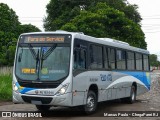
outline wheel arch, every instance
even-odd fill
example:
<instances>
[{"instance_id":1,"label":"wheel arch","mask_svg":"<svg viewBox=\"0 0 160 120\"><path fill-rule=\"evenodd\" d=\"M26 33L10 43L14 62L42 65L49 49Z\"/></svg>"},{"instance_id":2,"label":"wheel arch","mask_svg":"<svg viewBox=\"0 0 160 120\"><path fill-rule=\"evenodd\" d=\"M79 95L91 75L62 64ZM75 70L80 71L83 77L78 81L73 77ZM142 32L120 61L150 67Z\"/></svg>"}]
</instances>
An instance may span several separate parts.
<instances>
[{"instance_id":1,"label":"wheel arch","mask_svg":"<svg viewBox=\"0 0 160 120\"><path fill-rule=\"evenodd\" d=\"M133 81L132 86L134 86L135 88L136 94L137 92L137 84L138 83L134 82Z\"/></svg>"},{"instance_id":2,"label":"wheel arch","mask_svg":"<svg viewBox=\"0 0 160 120\"><path fill-rule=\"evenodd\" d=\"M92 91L96 94L96 98L98 102L98 88L97 84L91 84L88 90L89 92L91 90Z\"/></svg>"}]
</instances>

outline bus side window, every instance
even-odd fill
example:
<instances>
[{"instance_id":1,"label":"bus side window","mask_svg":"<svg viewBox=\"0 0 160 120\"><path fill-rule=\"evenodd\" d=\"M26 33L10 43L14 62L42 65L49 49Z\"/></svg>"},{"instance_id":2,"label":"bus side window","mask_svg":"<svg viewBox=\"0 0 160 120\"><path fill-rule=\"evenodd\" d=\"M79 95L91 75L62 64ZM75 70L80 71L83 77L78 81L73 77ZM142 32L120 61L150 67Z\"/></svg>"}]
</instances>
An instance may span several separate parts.
<instances>
[{"instance_id":1,"label":"bus side window","mask_svg":"<svg viewBox=\"0 0 160 120\"><path fill-rule=\"evenodd\" d=\"M105 54L104 63L105 68L108 69L110 68L109 65L108 53L109 49L108 51L109 48L105 47L104 54Z\"/></svg>"},{"instance_id":2,"label":"bus side window","mask_svg":"<svg viewBox=\"0 0 160 120\"><path fill-rule=\"evenodd\" d=\"M130 70L135 70L135 61L134 56L135 58L134 53L135 52L127 52L127 69Z\"/></svg>"},{"instance_id":3,"label":"bus side window","mask_svg":"<svg viewBox=\"0 0 160 120\"><path fill-rule=\"evenodd\" d=\"M102 46L94 45L90 45L90 68L93 69L99 69L103 68L103 62L102 57L103 59L102 55L103 57L102 52L103 54Z\"/></svg>"},{"instance_id":4,"label":"bus side window","mask_svg":"<svg viewBox=\"0 0 160 120\"><path fill-rule=\"evenodd\" d=\"M82 49L78 49L74 51L74 69L86 69L86 51Z\"/></svg>"},{"instance_id":5,"label":"bus side window","mask_svg":"<svg viewBox=\"0 0 160 120\"><path fill-rule=\"evenodd\" d=\"M143 55L143 63L144 69L145 71L149 71L149 62L148 59L149 61L148 57L149 59L148 55Z\"/></svg>"},{"instance_id":6,"label":"bus side window","mask_svg":"<svg viewBox=\"0 0 160 120\"><path fill-rule=\"evenodd\" d=\"M114 69L115 69L115 49L113 48L108 48L108 54L109 58L108 56L109 60L109 68Z\"/></svg>"},{"instance_id":7,"label":"bus side window","mask_svg":"<svg viewBox=\"0 0 160 120\"><path fill-rule=\"evenodd\" d=\"M126 60L125 62L126 56L126 52L123 50L121 50L117 49L116 54L117 70L118 69L120 69L125 70L126 68Z\"/></svg>"},{"instance_id":8,"label":"bus side window","mask_svg":"<svg viewBox=\"0 0 160 120\"><path fill-rule=\"evenodd\" d=\"M142 54L138 53L136 53L136 70L142 70Z\"/></svg>"}]
</instances>

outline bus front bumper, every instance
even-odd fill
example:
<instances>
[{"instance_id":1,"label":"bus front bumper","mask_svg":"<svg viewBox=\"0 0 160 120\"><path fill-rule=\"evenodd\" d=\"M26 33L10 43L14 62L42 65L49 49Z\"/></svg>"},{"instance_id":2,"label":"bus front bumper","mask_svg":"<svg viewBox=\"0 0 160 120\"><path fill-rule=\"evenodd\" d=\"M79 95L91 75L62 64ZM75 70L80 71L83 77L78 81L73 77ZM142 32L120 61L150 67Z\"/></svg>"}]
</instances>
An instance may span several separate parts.
<instances>
[{"instance_id":1,"label":"bus front bumper","mask_svg":"<svg viewBox=\"0 0 160 120\"><path fill-rule=\"evenodd\" d=\"M13 91L13 103L28 103L38 105L51 105L55 106L53 105L58 106L72 106L72 93L66 93L62 95L57 96L57 95L52 96L48 96L34 95L24 94L18 93Z\"/></svg>"}]
</instances>

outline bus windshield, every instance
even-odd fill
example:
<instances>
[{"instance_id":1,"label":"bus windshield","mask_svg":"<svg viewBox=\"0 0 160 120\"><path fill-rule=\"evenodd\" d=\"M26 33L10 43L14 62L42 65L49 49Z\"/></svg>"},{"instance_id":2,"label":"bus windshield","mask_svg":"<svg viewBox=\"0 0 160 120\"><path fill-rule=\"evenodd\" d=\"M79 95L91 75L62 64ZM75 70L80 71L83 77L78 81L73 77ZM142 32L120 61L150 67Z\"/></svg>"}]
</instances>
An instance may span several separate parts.
<instances>
[{"instance_id":1,"label":"bus windshield","mask_svg":"<svg viewBox=\"0 0 160 120\"><path fill-rule=\"evenodd\" d=\"M17 50L16 61L15 68L16 78L17 76L20 80L31 81L41 81L39 82L48 81L55 81L60 80L68 76L69 72L70 54L70 44L66 43L68 44L52 43L48 44L40 43L42 44L28 43L19 43Z\"/></svg>"},{"instance_id":2,"label":"bus windshield","mask_svg":"<svg viewBox=\"0 0 160 120\"><path fill-rule=\"evenodd\" d=\"M18 48L16 64L16 76L23 80L32 80L49 81L53 81L61 79L67 76L68 75L69 67L69 58L70 48L65 46L66 47L58 46L53 46L49 47L20 47Z\"/></svg>"}]
</instances>

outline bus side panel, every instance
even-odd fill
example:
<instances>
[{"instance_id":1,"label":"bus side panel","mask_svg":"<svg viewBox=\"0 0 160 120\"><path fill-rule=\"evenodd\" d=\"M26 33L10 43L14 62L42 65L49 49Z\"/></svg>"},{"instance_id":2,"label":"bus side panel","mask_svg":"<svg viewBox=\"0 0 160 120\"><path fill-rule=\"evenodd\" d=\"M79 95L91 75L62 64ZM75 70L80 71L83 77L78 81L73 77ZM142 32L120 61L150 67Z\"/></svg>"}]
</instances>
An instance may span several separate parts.
<instances>
[{"instance_id":1,"label":"bus side panel","mask_svg":"<svg viewBox=\"0 0 160 120\"><path fill-rule=\"evenodd\" d=\"M151 79L150 72L144 72L144 76L143 74L144 78L143 81L144 83L148 88L150 91Z\"/></svg>"},{"instance_id":2,"label":"bus side panel","mask_svg":"<svg viewBox=\"0 0 160 120\"><path fill-rule=\"evenodd\" d=\"M139 84L137 86L137 95L140 95L147 92L148 91L147 88Z\"/></svg>"},{"instance_id":3,"label":"bus side panel","mask_svg":"<svg viewBox=\"0 0 160 120\"><path fill-rule=\"evenodd\" d=\"M128 91L128 87L120 87L116 89L117 93L116 91L116 99L123 98L127 96L128 96L127 91Z\"/></svg>"},{"instance_id":4,"label":"bus side panel","mask_svg":"<svg viewBox=\"0 0 160 120\"><path fill-rule=\"evenodd\" d=\"M85 71L80 73L74 76L76 77L73 77L73 91L77 91L75 93L75 95L73 95L73 106L78 105L86 104L86 99L88 92L89 89L92 84L97 85L98 89L98 102L107 100L108 96L110 97L111 96L110 100L111 98L112 100L112 95L114 91L110 90L109 91L106 89L109 84L113 82L112 81L110 77L110 72L106 71L86 71L85 73Z\"/></svg>"},{"instance_id":5,"label":"bus side panel","mask_svg":"<svg viewBox=\"0 0 160 120\"><path fill-rule=\"evenodd\" d=\"M131 88L132 81L128 80L128 76L128 75L118 72L112 71L111 76L112 74L112 81L106 89L111 89L108 91L111 91L111 97L109 97L105 100L110 100L117 99L125 97L128 97L130 95L128 91L130 91L130 86ZM125 78L126 76L127 78Z\"/></svg>"},{"instance_id":6,"label":"bus side panel","mask_svg":"<svg viewBox=\"0 0 160 120\"><path fill-rule=\"evenodd\" d=\"M79 75L81 76L77 76L73 77L73 104L72 102L73 106L83 105L85 102L84 100L86 99L86 90L88 89L87 80L87 78L89 77L85 76Z\"/></svg>"},{"instance_id":7,"label":"bus side panel","mask_svg":"<svg viewBox=\"0 0 160 120\"><path fill-rule=\"evenodd\" d=\"M98 87L98 102L103 101L116 99L121 98L128 97L130 96L131 88L132 84L135 83L137 84L137 95L147 92L149 90L144 81L146 81L142 75L143 75L143 72L120 72L102 71L86 71L88 72L84 72L80 73L73 78L73 91L76 91L74 95L73 93L73 106L86 104L86 99L88 90L91 84L96 84Z\"/></svg>"},{"instance_id":8,"label":"bus side panel","mask_svg":"<svg viewBox=\"0 0 160 120\"><path fill-rule=\"evenodd\" d=\"M112 98L112 89L107 89L107 96L106 100L111 100Z\"/></svg>"},{"instance_id":9,"label":"bus side panel","mask_svg":"<svg viewBox=\"0 0 160 120\"><path fill-rule=\"evenodd\" d=\"M125 97L129 97L130 96L131 88L132 84L135 83L136 83L137 87L137 95L143 94L144 93L148 91L149 91L150 85L150 78L149 73L139 72L133 72L117 71L112 73L113 81L106 89L111 89L112 97L106 99L108 100L112 99L116 99ZM114 89L116 89L116 93L115 93ZM116 98L115 96L116 95Z\"/></svg>"},{"instance_id":10,"label":"bus side panel","mask_svg":"<svg viewBox=\"0 0 160 120\"><path fill-rule=\"evenodd\" d=\"M148 72L143 72L143 79L141 81L143 82L146 87L144 87L144 86L139 84L138 86L137 84L137 95L143 94L144 93L150 90L150 86L151 82L150 84L151 77L150 79L150 73Z\"/></svg>"},{"instance_id":11,"label":"bus side panel","mask_svg":"<svg viewBox=\"0 0 160 120\"><path fill-rule=\"evenodd\" d=\"M137 78L137 81L133 81L137 83L137 95L143 94L144 93L150 90L150 82L151 78L150 77L150 73L148 72L143 72L140 71L136 72L124 72L127 74L133 76L136 80Z\"/></svg>"}]
</instances>

